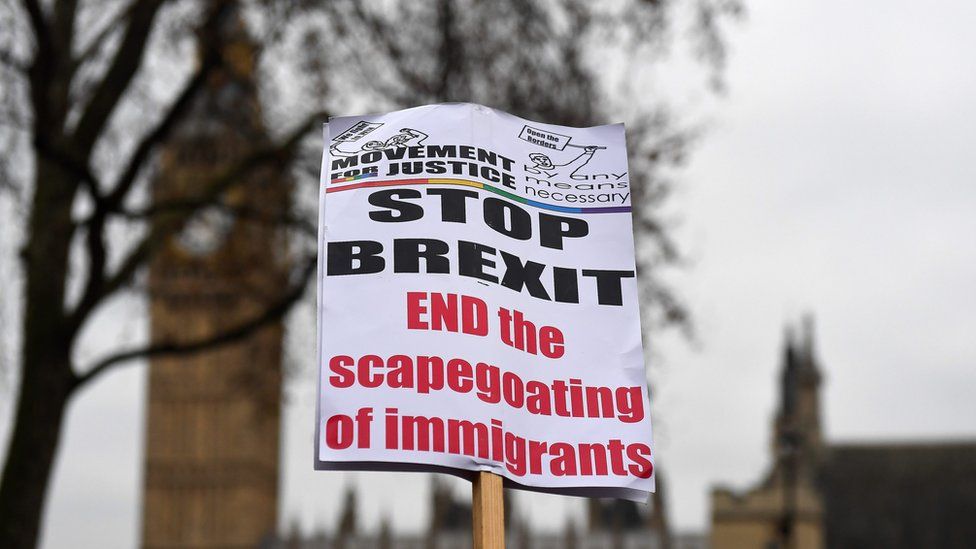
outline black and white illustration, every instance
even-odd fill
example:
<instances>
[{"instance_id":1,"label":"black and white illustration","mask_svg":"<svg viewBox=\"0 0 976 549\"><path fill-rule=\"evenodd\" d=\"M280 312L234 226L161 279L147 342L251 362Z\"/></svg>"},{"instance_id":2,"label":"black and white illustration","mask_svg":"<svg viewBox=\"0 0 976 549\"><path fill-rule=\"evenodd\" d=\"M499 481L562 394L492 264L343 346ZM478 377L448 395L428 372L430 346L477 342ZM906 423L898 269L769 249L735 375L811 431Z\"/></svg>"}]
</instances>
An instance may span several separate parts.
<instances>
[{"instance_id":1,"label":"black and white illustration","mask_svg":"<svg viewBox=\"0 0 976 549\"><path fill-rule=\"evenodd\" d=\"M427 133L411 128L400 128L397 133L385 139L371 139L361 146L358 146L358 141L380 129L385 124L360 121L331 140L330 151L331 155L343 157L355 156L364 152L402 148L422 145L428 137Z\"/></svg>"},{"instance_id":2,"label":"black and white illustration","mask_svg":"<svg viewBox=\"0 0 976 549\"><path fill-rule=\"evenodd\" d=\"M549 154L538 152L528 154L528 163L524 165L526 173L551 179L570 179L582 168L589 163L598 150L607 149L603 146L574 144L571 137L526 125L519 134L519 138L535 145L556 151L564 151L568 148L583 151L574 157L567 155L554 161ZM555 161L563 161L559 165Z\"/></svg>"},{"instance_id":3,"label":"black and white illustration","mask_svg":"<svg viewBox=\"0 0 976 549\"><path fill-rule=\"evenodd\" d=\"M562 164L554 164L552 159L547 155L543 153L532 153L528 155L529 159L532 164L525 164L525 171L530 174L544 176L550 179L567 179L572 177L576 172L587 164L593 157L597 150L605 149L605 147L595 146L583 146L583 151L576 157Z\"/></svg>"}]
</instances>

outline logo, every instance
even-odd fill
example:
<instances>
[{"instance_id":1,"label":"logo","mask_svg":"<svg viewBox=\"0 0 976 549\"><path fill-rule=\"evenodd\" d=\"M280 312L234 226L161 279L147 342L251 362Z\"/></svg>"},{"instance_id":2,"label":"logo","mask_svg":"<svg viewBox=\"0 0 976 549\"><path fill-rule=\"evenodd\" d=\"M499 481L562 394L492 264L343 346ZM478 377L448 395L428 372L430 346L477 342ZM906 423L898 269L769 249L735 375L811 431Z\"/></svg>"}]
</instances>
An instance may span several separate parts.
<instances>
[{"instance_id":1,"label":"logo","mask_svg":"<svg viewBox=\"0 0 976 549\"><path fill-rule=\"evenodd\" d=\"M364 152L403 148L422 145L429 136L425 132L410 128L402 128L395 134L384 140L378 140L374 139L366 142L362 147L356 150L343 150L342 145L348 143L354 143L382 127L384 123L372 123L364 121L360 121L334 138L330 146L330 153L334 156L356 156Z\"/></svg>"}]
</instances>

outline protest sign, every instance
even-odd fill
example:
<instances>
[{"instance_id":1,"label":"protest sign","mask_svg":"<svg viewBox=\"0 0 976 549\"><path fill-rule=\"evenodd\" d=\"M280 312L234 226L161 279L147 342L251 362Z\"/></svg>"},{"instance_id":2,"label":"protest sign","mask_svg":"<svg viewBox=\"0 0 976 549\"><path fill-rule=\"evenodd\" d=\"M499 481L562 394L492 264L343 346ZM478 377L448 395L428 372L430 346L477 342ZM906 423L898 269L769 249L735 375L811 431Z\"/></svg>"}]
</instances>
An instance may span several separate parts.
<instances>
[{"instance_id":1,"label":"protest sign","mask_svg":"<svg viewBox=\"0 0 976 549\"><path fill-rule=\"evenodd\" d=\"M334 118L327 124L320 197L318 336L319 387L315 468L438 471L469 477L486 470L505 477L506 485L548 492L645 500L653 488L653 451L638 306L627 157L623 125L571 128L531 121L473 104L438 104L380 115Z\"/></svg>"}]
</instances>

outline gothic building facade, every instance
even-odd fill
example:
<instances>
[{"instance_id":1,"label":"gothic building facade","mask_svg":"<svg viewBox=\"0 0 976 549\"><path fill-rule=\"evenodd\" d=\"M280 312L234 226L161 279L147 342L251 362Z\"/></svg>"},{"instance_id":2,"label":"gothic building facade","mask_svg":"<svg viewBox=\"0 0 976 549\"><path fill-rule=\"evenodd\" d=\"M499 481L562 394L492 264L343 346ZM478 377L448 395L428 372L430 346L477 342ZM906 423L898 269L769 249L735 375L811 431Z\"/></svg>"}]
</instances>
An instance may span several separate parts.
<instances>
[{"instance_id":1,"label":"gothic building facade","mask_svg":"<svg viewBox=\"0 0 976 549\"><path fill-rule=\"evenodd\" d=\"M818 465L823 453L821 433L819 393L822 378L814 348L812 321L806 320L801 338L796 338L791 330L787 330L779 389L780 405L774 421L770 450L773 456L773 467L757 486L741 494L725 489L714 490L712 496L712 514L711 545L713 549L777 548L810 549L823 547L822 503L814 486Z\"/></svg>"},{"instance_id":2,"label":"gothic building facade","mask_svg":"<svg viewBox=\"0 0 976 549\"><path fill-rule=\"evenodd\" d=\"M976 441L835 444L827 442L822 434L820 402L822 372L815 350L812 319L805 320L800 337L787 330L779 389L779 406L774 420L771 444L772 468L754 488L739 492L720 487L712 491L711 549L891 549L928 548L950 549L971 547L976 537L976 522L970 519L976 512Z\"/></svg>"}]
</instances>

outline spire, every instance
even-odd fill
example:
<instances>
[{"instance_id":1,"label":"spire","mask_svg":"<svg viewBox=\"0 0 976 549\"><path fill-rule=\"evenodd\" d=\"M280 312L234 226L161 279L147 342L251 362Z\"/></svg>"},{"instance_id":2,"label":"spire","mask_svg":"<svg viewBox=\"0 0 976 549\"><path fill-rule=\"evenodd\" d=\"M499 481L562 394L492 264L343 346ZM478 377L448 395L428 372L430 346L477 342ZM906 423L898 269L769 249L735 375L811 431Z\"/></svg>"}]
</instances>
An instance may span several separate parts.
<instances>
[{"instance_id":1,"label":"spire","mask_svg":"<svg viewBox=\"0 0 976 549\"><path fill-rule=\"evenodd\" d=\"M784 419L793 415L796 407L798 367L798 351L792 326L787 325L784 330L783 356L781 369L780 406L780 414Z\"/></svg>"},{"instance_id":2,"label":"spire","mask_svg":"<svg viewBox=\"0 0 976 549\"><path fill-rule=\"evenodd\" d=\"M564 523L563 542L563 547L566 549L577 549L579 544L578 541L579 535L574 524L574 522L571 518L567 517Z\"/></svg>"},{"instance_id":3,"label":"spire","mask_svg":"<svg viewBox=\"0 0 976 549\"><path fill-rule=\"evenodd\" d=\"M792 326L788 325L784 331L784 345L781 375L779 410L776 417L773 444L774 456L791 455L805 472L812 472L818 459L822 442L820 427L819 392L821 377L816 358L813 315L807 314L802 318L798 337Z\"/></svg>"},{"instance_id":4,"label":"spire","mask_svg":"<svg viewBox=\"0 0 976 549\"><path fill-rule=\"evenodd\" d=\"M377 537L377 549L392 549L393 545L393 535L389 515L385 512L384 512L381 519Z\"/></svg>"},{"instance_id":5,"label":"spire","mask_svg":"<svg viewBox=\"0 0 976 549\"><path fill-rule=\"evenodd\" d=\"M234 132L250 145L265 144L267 140L256 81L259 46L253 38L236 3L226 3L221 10L216 28L206 28L199 41L201 48L197 53L198 63L215 63L205 82L205 90L193 99L189 115L184 117L177 128L177 134L187 138L214 138L228 131Z\"/></svg>"},{"instance_id":6,"label":"spire","mask_svg":"<svg viewBox=\"0 0 976 549\"><path fill-rule=\"evenodd\" d=\"M812 314L808 313L803 316L802 322L804 358L811 363L815 360L814 352L815 320Z\"/></svg>"},{"instance_id":7,"label":"spire","mask_svg":"<svg viewBox=\"0 0 976 549\"><path fill-rule=\"evenodd\" d=\"M356 535L358 519L357 506L357 494L354 486L350 483L346 489L344 501L337 529L336 536L337 540L343 541Z\"/></svg>"},{"instance_id":8,"label":"spire","mask_svg":"<svg viewBox=\"0 0 976 549\"><path fill-rule=\"evenodd\" d=\"M428 546L433 547L437 546L436 540L440 534L450 532L461 532L469 530L472 524L472 512L470 504L463 500L459 501L455 498L452 488L447 482L438 475L434 474L431 478L430 504L431 512L428 530Z\"/></svg>"}]
</instances>

